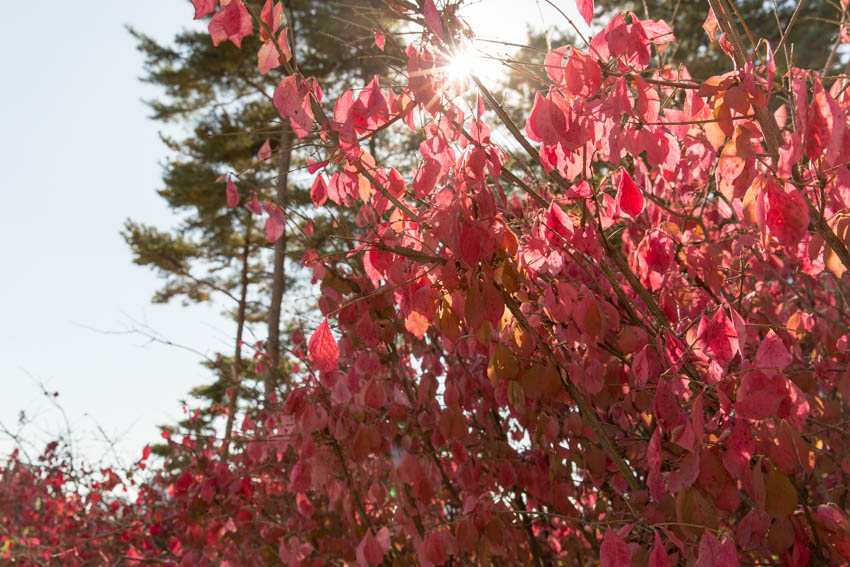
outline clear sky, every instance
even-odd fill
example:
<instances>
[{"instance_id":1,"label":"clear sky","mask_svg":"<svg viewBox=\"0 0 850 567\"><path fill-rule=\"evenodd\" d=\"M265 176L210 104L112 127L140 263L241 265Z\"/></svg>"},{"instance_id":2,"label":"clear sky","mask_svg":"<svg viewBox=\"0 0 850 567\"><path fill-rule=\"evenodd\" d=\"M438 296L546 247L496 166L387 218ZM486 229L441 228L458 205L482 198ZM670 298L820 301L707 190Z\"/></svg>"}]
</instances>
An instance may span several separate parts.
<instances>
[{"instance_id":1,"label":"clear sky","mask_svg":"<svg viewBox=\"0 0 850 567\"><path fill-rule=\"evenodd\" d=\"M159 39L168 40L184 25L191 25L192 5L175 0L61 2L54 0L11 2L3 8L7 21L19 22L0 35L5 80L0 95L3 120L0 135L0 255L4 264L0 290L0 423L14 428L20 409L37 418L28 436L59 431L62 417L43 399L28 373L57 391L77 436L91 440L98 436L93 418L113 437L129 431L122 447L134 457L146 440L156 436L155 425L180 418L178 399L207 376L195 354L165 346L150 345L140 336L105 335L83 327L122 332L134 326L133 320L143 321L172 340L208 353L217 349L232 330L215 309L150 305L150 298L159 283L149 270L132 264L129 252L119 233L126 217L168 227L176 222L156 193L165 152L142 99L156 95L154 88L139 82L142 59L124 25L129 24ZM99 457L96 443L87 454Z\"/></svg>"},{"instance_id":2,"label":"clear sky","mask_svg":"<svg viewBox=\"0 0 850 567\"><path fill-rule=\"evenodd\" d=\"M128 24L165 42L182 27L192 25L193 10L188 0L98 1L32 0L6 3L3 16L11 23L0 36L5 80L0 95L3 120L0 135L0 254L4 267L0 282L0 423L14 431L21 409L34 421L23 434L30 439L44 439L63 428L63 418L39 392L35 379L57 392L85 457L97 460L104 452L97 426L120 441L120 455L136 459L145 443L157 439L156 424L174 422L182 416L179 401L190 388L210 378L196 353L149 342L139 335L120 334L143 323L172 341L208 354L231 347L232 323L219 316L217 308L151 305L150 298L160 283L149 270L132 264L129 250L118 233L127 217L166 228L177 222L156 193L166 152L142 99L157 96L155 88L139 82L142 60L124 26ZM485 37L522 42L527 23L566 26L563 18L542 0L480 0L463 12ZM560 0L556 3L575 17L573 0ZM12 447L0 434L0 455Z\"/></svg>"}]
</instances>

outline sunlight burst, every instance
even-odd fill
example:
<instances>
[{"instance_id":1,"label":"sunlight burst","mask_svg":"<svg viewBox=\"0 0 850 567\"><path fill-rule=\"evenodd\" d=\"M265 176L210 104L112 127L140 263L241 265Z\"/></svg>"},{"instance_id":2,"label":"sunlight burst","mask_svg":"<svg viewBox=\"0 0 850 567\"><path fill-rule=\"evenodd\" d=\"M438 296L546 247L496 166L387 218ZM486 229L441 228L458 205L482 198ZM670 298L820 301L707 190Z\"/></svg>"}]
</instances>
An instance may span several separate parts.
<instances>
[{"instance_id":1,"label":"sunlight burst","mask_svg":"<svg viewBox=\"0 0 850 567\"><path fill-rule=\"evenodd\" d=\"M453 55L450 60L447 69L448 76L451 81L460 81L468 78L474 73L480 73L481 71L483 60L474 49L468 48Z\"/></svg>"}]
</instances>

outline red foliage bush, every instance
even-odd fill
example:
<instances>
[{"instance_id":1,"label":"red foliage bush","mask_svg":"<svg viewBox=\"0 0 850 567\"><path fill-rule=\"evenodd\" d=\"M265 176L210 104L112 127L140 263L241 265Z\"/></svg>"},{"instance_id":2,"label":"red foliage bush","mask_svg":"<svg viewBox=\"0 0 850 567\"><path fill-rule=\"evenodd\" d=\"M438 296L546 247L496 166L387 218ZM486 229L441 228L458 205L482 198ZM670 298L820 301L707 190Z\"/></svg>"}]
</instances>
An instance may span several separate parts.
<instances>
[{"instance_id":1,"label":"red foliage bush","mask_svg":"<svg viewBox=\"0 0 850 567\"><path fill-rule=\"evenodd\" d=\"M846 514L848 368L850 188L847 81L796 68L777 77L770 45L748 53L724 3L714 0L705 27L734 61L734 71L696 83L684 67L652 69L653 53L674 39L667 23L618 14L583 47L556 48L542 61L551 84L537 95L523 131L477 77L452 81L445 64L468 38L452 10L439 11L433 2L387 1L387 14L420 27L421 35L405 49L380 31L379 48L396 51L407 61L408 85L394 91L374 81L327 104L316 81L297 72L269 1L258 21L242 3L193 0L199 17L212 12L211 39L237 44L257 26L268 40L259 57L264 73L280 65L285 75L274 95L275 105L300 139L317 135L333 148L314 167L313 201L355 210L361 242L352 258L304 258L321 287L324 321L307 342L293 347L307 365L284 403L243 424L238 452L224 460L219 445L182 440L180 458L188 460L174 479L163 471L139 487L134 504L95 502L103 484L86 494L68 487L50 460L33 468L12 459L2 471L0 552L25 564L115 564L120 559L179 565L479 564L580 565L839 565L850 561L850 522ZM375 162L364 143L375 130L408 127L421 134L421 167L407 175ZM510 152L490 135L496 126L513 138ZM519 172L513 151L525 152L536 166ZM464 108L463 93L474 93L472 108ZM592 15L592 3L581 1L582 15Z\"/></svg>"}]
</instances>

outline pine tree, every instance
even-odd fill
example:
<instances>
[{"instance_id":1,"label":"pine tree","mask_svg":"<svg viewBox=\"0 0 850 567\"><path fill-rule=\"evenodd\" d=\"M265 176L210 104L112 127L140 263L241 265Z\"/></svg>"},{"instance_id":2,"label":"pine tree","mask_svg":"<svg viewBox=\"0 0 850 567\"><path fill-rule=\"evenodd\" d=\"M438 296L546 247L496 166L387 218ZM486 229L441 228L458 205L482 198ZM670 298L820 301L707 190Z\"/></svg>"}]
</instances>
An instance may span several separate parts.
<instances>
[{"instance_id":1,"label":"pine tree","mask_svg":"<svg viewBox=\"0 0 850 567\"><path fill-rule=\"evenodd\" d=\"M225 437L229 440L239 399L258 402L286 384L288 362L282 358L281 315L288 291L290 297L308 295L312 289L298 266L307 248L328 253L349 249L354 243L338 236L351 214L340 209L338 217L317 215L308 191L313 178L303 173L308 158L324 160L319 136L297 140L288 124L281 121L271 97L286 71L281 67L263 75L246 71L257 66L260 33L247 37L241 50L227 42L215 47L204 28L181 31L169 46L131 29L145 58L145 81L163 87L164 96L149 102L155 121L193 129L188 137L162 136L172 155L164 166L162 197L183 219L174 231L166 231L128 220L123 235L133 251L135 262L153 268L166 279L153 301L164 302L180 297L184 302L229 301L233 307L228 313L237 324L233 354L208 365L216 374L216 381L191 392L207 404L203 412L180 425L204 434L215 435L214 418L226 409ZM369 1L340 6L303 0L287 2L282 17L295 63L302 72L338 89L363 84L376 74L383 84L391 80L393 60L374 47L375 9ZM261 377L249 388L245 378L257 376L257 366L242 360L247 325L267 323ZM284 210L286 220L281 233L270 245L259 218L246 208L247 203ZM237 185L240 207L228 208L225 188L229 177ZM313 301L289 301L296 315L306 313L315 307ZM396 142L376 136L371 143L375 153L379 144ZM261 12L258 3L245 3L255 15ZM285 324L287 332L297 327L293 316Z\"/></svg>"}]
</instances>

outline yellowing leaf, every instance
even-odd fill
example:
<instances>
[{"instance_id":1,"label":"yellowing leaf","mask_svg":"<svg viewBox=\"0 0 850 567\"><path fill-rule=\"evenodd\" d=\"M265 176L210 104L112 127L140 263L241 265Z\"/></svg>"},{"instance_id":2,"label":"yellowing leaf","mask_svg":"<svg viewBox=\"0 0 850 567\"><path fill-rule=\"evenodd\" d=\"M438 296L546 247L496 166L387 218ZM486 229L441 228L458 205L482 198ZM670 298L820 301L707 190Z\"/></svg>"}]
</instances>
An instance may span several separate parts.
<instances>
[{"instance_id":1,"label":"yellowing leaf","mask_svg":"<svg viewBox=\"0 0 850 567\"><path fill-rule=\"evenodd\" d=\"M517 325L514 329L512 335L513 343L517 350L519 355L527 357L531 356L535 348L534 337L520 325Z\"/></svg>"},{"instance_id":2,"label":"yellowing leaf","mask_svg":"<svg viewBox=\"0 0 850 567\"><path fill-rule=\"evenodd\" d=\"M439 321L439 329L443 335L453 342L456 342L461 333L461 325L454 311L448 305L444 305L441 311Z\"/></svg>"},{"instance_id":3,"label":"yellowing leaf","mask_svg":"<svg viewBox=\"0 0 850 567\"><path fill-rule=\"evenodd\" d=\"M507 347L502 344L497 344L491 355L488 367L488 377L495 388L501 380L512 380L518 377L520 371L519 362L513 352Z\"/></svg>"},{"instance_id":4,"label":"yellowing leaf","mask_svg":"<svg viewBox=\"0 0 850 567\"><path fill-rule=\"evenodd\" d=\"M784 518L790 516L794 511L798 503L798 495L796 489L788 478L776 468L771 466L765 481L766 501L766 510L773 518Z\"/></svg>"},{"instance_id":5,"label":"yellowing leaf","mask_svg":"<svg viewBox=\"0 0 850 567\"><path fill-rule=\"evenodd\" d=\"M692 488L687 490L683 490L678 493L676 501L676 512L678 521L687 524L692 524L695 526L701 526L716 529L718 525L717 511L710 501L696 488ZM687 527L683 527L682 531L691 536L698 536L703 532L703 528Z\"/></svg>"}]
</instances>

